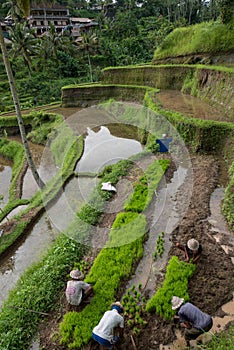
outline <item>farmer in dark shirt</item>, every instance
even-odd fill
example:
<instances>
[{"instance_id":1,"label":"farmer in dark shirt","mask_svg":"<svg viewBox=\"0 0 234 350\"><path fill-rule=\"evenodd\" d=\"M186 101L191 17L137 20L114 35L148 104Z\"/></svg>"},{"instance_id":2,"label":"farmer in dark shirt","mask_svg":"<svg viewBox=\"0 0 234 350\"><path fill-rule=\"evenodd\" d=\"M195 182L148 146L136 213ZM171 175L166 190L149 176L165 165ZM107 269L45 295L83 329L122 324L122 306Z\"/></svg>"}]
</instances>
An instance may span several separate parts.
<instances>
[{"instance_id":1,"label":"farmer in dark shirt","mask_svg":"<svg viewBox=\"0 0 234 350\"><path fill-rule=\"evenodd\" d=\"M186 329L184 334L187 346L190 346L189 341L197 338L197 337L205 332L207 332L212 328L213 324L212 317L205 313L200 310L199 308L188 302L184 303L184 299L176 296L173 296L171 301L172 305L172 309L177 311L177 314L179 318L180 325Z\"/></svg>"},{"instance_id":2,"label":"farmer in dark shirt","mask_svg":"<svg viewBox=\"0 0 234 350\"><path fill-rule=\"evenodd\" d=\"M199 245L199 242L193 238L189 240L188 241L186 245L181 244L178 242L177 241L176 245L180 250L184 251L186 261L189 262L191 258L193 263L197 262L200 257L202 252L202 247L200 243Z\"/></svg>"}]
</instances>

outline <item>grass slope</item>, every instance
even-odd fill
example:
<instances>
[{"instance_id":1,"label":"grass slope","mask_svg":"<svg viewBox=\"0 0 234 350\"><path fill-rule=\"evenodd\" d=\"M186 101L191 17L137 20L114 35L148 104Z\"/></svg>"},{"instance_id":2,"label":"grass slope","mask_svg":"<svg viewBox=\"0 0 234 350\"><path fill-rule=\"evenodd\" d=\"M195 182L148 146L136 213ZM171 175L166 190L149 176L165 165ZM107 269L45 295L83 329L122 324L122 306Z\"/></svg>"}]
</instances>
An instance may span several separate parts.
<instances>
[{"instance_id":1,"label":"grass slope","mask_svg":"<svg viewBox=\"0 0 234 350\"><path fill-rule=\"evenodd\" d=\"M221 51L226 52L234 49L234 31L232 25L227 25L220 23L217 21L213 21L209 22L204 22L192 26L177 28L170 33L156 50L154 54L154 59L160 59L168 57L172 57L181 56L192 54L192 55L200 53L216 53Z\"/></svg>"}]
</instances>

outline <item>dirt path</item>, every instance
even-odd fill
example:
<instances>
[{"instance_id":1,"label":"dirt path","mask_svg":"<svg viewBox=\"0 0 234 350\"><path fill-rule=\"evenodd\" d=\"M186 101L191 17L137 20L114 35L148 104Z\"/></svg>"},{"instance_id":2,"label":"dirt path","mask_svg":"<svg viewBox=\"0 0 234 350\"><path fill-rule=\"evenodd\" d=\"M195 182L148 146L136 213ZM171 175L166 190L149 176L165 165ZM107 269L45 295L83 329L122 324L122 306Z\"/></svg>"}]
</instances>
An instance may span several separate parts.
<instances>
[{"instance_id":1,"label":"dirt path","mask_svg":"<svg viewBox=\"0 0 234 350\"><path fill-rule=\"evenodd\" d=\"M233 299L234 284L233 273L233 265L231 257L234 257L233 249L227 254L221 246L212 235L212 228L209 221L210 211L209 207L211 194L219 184L219 168L217 160L210 156L197 155L192 157L194 180L193 192L188 210L179 224L174 230L171 235L172 242L178 241L185 243L189 238L193 237L197 239L201 242L203 248L203 252L202 256L198 262L196 272L190 281L189 286L189 293L191 301L200 308L213 316L224 316L220 306ZM176 337L177 325L166 321L156 315L145 314L144 317L148 324L138 336L134 336L135 345L138 350L155 350L160 349L160 344L170 344ZM49 317L41 327L39 334L41 347L46 350L67 349L58 344L58 328L64 313L67 309L63 293L61 290L61 295L56 312ZM132 334L126 324L125 343L122 349L134 349L130 335ZM168 254L168 259L173 255L179 255L183 260L183 257L173 244ZM99 348L92 341L85 349L95 350ZM103 219L103 225L109 226L113 218L107 217ZM177 200L177 205L180 206L180 193L178 193ZM181 199L182 193L187 188L181 187ZM145 291L146 294L150 291Z\"/></svg>"}]
</instances>

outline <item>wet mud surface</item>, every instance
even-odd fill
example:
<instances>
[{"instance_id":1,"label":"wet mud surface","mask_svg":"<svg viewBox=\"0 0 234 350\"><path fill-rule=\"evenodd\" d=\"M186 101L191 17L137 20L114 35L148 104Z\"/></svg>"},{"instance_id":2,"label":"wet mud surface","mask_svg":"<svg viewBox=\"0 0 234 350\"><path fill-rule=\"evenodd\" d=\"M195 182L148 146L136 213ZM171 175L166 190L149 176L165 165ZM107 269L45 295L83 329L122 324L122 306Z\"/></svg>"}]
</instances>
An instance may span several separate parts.
<instances>
[{"instance_id":1,"label":"wet mud surface","mask_svg":"<svg viewBox=\"0 0 234 350\"><path fill-rule=\"evenodd\" d=\"M162 89L157 95L157 101L162 105L164 109L177 111L184 115L188 117L192 117L207 120L214 120L222 122L234 122L229 117L225 115L222 109L219 110L212 107L207 103L203 101L198 98L191 96L187 94L184 94L179 91L173 90L169 90L163 91Z\"/></svg>"},{"instance_id":2,"label":"wet mud surface","mask_svg":"<svg viewBox=\"0 0 234 350\"><path fill-rule=\"evenodd\" d=\"M194 182L193 191L188 210L179 224L173 231L170 238L173 243L177 242L186 243L188 239L194 237L202 244L203 250L202 256L197 263L197 268L195 273L189 283L189 289L190 301L206 312L213 316L223 317L225 314L221 307L224 304L232 300L234 288L233 269L233 265L232 260L234 256L233 248L226 253L213 235L212 226L209 221L210 213L210 198L212 193L219 184L219 169L217 160L211 156L196 155L191 157L194 175ZM172 343L176 338L176 334L179 326L175 323L166 321L154 314L152 315L145 313L144 320L147 321L147 325L138 336L134 335L128 327L126 322L124 341L119 347L119 349L150 349L154 350L159 349L164 345ZM68 311L68 306L65 300L64 291L62 291L56 308L56 312L51 313L41 326L38 336L40 339L40 344L41 348L49 350L61 349L67 349L59 344L59 324L62 320L64 313ZM172 244L171 248L168 253L167 259L169 260L172 255L176 255L183 259L183 254ZM186 184L178 190L177 199L177 206L183 203L183 194L186 190ZM110 215L102 218L102 224L107 228L111 226L114 218ZM92 340L84 349L94 350L99 348ZM95 256L95 252L93 252L88 258L91 264ZM149 289L142 292L147 296ZM116 296L119 300L122 296L120 293ZM170 182L170 174L166 180ZM226 243L222 240L222 244Z\"/></svg>"}]
</instances>

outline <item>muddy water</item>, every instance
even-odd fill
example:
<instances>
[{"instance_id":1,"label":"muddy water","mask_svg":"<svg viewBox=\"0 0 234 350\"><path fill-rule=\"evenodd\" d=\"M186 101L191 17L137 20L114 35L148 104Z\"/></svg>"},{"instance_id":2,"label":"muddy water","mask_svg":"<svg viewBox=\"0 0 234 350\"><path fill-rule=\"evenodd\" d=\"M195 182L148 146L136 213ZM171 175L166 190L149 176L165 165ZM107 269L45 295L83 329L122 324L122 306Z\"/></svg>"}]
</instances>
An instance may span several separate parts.
<instances>
[{"instance_id":1,"label":"muddy water","mask_svg":"<svg viewBox=\"0 0 234 350\"><path fill-rule=\"evenodd\" d=\"M211 107L208 103L202 101L198 98L185 94L181 93L180 91L172 90L161 90L157 95L158 102L160 102L163 108L176 111L181 113L187 116L197 118L208 120L212 120L230 122L234 122L234 118L232 121L228 115L227 117L221 109L219 110L216 108Z\"/></svg>"},{"instance_id":2,"label":"muddy water","mask_svg":"<svg viewBox=\"0 0 234 350\"><path fill-rule=\"evenodd\" d=\"M10 184L11 177L12 171L11 166L12 168L12 162L11 162L4 158L0 156L0 208L7 204L8 200L8 192Z\"/></svg>"},{"instance_id":3,"label":"muddy water","mask_svg":"<svg viewBox=\"0 0 234 350\"><path fill-rule=\"evenodd\" d=\"M74 218L76 212L80 209L87 199L92 192L97 183L97 179L90 177L73 177L65 187L62 193L58 199L54 202L52 206L47 207L46 211L52 225L60 232L66 230L69 225Z\"/></svg>"},{"instance_id":4,"label":"muddy water","mask_svg":"<svg viewBox=\"0 0 234 350\"><path fill-rule=\"evenodd\" d=\"M154 205L154 210L151 228L149 234L149 238L145 244L143 257L140 262L133 277L129 282L127 286L127 289L134 285L136 286L141 284L143 289L147 290L149 296L152 296L157 286L157 279L165 267L167 260L167 255L171 245L169 238L171 233L176 227L187 209L189 203L190 193L182 191L182 186L192 178L192 169L190 168L190 164L185 161L183 161L175 172L171 180L168 184L164 181L161 181L160 187L156 194ZM156 243L158 236L164 231L164 252L162 257L158 257L156 262L153 257L156 247ZM183 193L184 199L184 205L179 208L176 204L178 193Z\"/></svg>"},{"instance_id":5,"label":"muddy water","mask_svg":"<svg viewBox=\"0 0 234 350\"><path fill-rule=\"evenodd\" d=\"M96 174L103 169L106 165L115 163L122 159L126 159L132 155L141 152L142 148L141 144L137 141L130 139L117 137L112 135L108 127L101 126L98 130L93 130L87 127L87 134L85 141L84 153L81 159L78 163L75 169L75 173L80 175L71 179L64 189L63 194L52 208L47 209L47 212L52 222L56 228L62 231L66 228L74 217L77 210L79 210L83 203L87 201L92 191L99 181L98 177L82 176L82 173L91 174Z\"/></svg>"},{"instance_id":6,"label":"muddy water","mask_svg":"<svg viewBox=\"0 0 234 350\"><path fill-rule=\"evenodd\" d=\"M53 240L56 238L57 233L51 226L48 217L45 214L36 224L33 228L31 232L28 233L28 236L23 243L10 254L1 262L0 269L0 307L7 296L9 292L15 285L18 280L27 267L33 263L39 260Z\"/></svg>"},{"instance_id":7,"label":"muddy water","mask_svg":"<svg viewBox=\"0 0 234 350\"><path fill-rule=\"evenodd\" d=\"M53 163L52 156L47 148L45 152L45 146L35 144L29 141L28 140L28 144L32 155L33 160L42 179L46 182L54 176L56 169ZM22 199L29 199L38 191L38 187L33 177L30 169L28 169L24 177L22 192ZM19 136L13 136L8 139L18 142L22 144L21 137ZM46 151L46 157L44 157L42 163L42 156Z\"/></svg>"}]
</instances>

